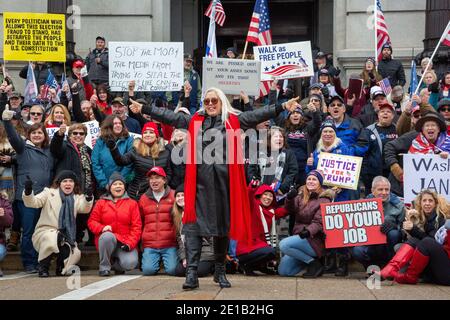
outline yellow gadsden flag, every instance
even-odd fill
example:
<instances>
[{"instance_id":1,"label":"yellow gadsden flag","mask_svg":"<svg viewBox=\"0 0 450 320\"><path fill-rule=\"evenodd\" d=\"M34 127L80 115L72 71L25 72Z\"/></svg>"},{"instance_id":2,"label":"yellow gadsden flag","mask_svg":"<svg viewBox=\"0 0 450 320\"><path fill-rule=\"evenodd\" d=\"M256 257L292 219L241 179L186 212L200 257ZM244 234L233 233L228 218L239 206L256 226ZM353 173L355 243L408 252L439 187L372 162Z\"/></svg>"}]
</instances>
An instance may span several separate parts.
<instances>
[{"instance_id":1,"label":"yellow gadsden flag","mask_svg":"<svg viewBox=\"0 0 450 320\"><path fill-rule=\"evenodd\" d=\"M6 12L3 14L4 36L4 60L31 61L66 62L65 16L61 14L31 13L15 12Z\"/></svg>"}]
</instances>

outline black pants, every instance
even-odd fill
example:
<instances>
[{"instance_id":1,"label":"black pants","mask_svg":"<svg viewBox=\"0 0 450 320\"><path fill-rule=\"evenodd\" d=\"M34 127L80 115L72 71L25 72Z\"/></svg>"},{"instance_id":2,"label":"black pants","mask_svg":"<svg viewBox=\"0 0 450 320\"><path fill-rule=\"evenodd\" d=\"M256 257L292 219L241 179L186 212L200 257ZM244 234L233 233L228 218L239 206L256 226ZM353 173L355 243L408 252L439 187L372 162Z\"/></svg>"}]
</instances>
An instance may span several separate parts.
<instances>
[{"instance_id":1,"label":"black pants","mask_svg":"<svg viewBox=\"0 0 450 320\"><path fill-rule=\"evenodd\" d=\"M424 255L430 258L426 271L429 274L431 274L432 279L436 284L450 286L450 259L443 247L443 246L436 242L435 239L427 237L421 240L417 246L417 250L418 250Z\"/></svg>"},{"instance_id":2,"label":"black pants","mask_svg":"<svg viewBox=\"0 0 450 320\"><path fill-rule=\"evenodd\" d=\"M21 222L19 209L17 207L17 201L14 201L12 205L14 220L13 218L13 223L11 227L11 231L19 232L20 234L21 230Z\"/></svg>"},{"instance_id":3,"label":"black pants","mask_svg":"<svg viewBox=\"0 0 450 320\"><path fill-rule=\"evenodd\" d=\"M276 252L274 248L267 246L269 247L265 247L257 249L251 252L246 254L240 255L237 258L239 259L239 263L245 267L251 268L251 269L255 268L272 260L276 258Z\"/></svg>"},{"instance_id":4,"label":"black pants","mask_svg":"<svg viewBox=\"0 0 450 320\"><path fill-rule=\"evenodd\" d=\"M83 242L84 232L87 228L89 240L87 240L93 242L94 236L90 230L88 229L87 222L89 218L89 214L78 214L76 218L76 242L80 244Z\"/></svg>"},{"instance_id":5,"label":"black pants","mask_svg":"<svg viewBox=\"0 0 450 320\"><path fill-rule=\"evenodd\" d=\"M200 261L197 268L198 277L204 277L213 274L214 270L214 262L212 261ZM182 277L186 276L186 268L184 268L182 263L180 261L176 267L175 274L175 276Z\"/></svg>"}]
</instances>

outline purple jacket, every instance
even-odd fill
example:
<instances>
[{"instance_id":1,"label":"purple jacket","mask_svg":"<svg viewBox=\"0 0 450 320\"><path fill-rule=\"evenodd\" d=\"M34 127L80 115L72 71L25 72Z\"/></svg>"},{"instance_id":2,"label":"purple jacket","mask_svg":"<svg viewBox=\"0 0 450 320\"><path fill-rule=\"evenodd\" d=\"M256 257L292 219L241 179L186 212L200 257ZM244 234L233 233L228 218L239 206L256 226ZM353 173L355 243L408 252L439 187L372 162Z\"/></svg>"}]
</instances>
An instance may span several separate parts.
<instances>
[{"instance_id":1,"label":"purple jacket","mask_svg":"<svg viewBox=\"0 0 450 320\"><path fill-rule=\"evenodd\" d=\"M4 215L0 217L0 244L5 244L5 228L11 226L13 222L13 213L11 203L7 200L1 197L0 198L0 208L4 209Z\"/></svg>"}]
</instances>

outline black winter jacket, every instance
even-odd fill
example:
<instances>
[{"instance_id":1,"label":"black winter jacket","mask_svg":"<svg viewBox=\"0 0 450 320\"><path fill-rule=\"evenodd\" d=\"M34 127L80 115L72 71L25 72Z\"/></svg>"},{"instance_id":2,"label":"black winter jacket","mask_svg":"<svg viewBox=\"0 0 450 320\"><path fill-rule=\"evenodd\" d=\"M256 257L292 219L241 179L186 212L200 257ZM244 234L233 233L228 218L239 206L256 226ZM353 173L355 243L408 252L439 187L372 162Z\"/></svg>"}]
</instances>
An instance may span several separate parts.
<instances>
[{"instance_id":1,"label":"black winter jacket","mask_svg":"<svg viewBox=\"0 0 450 320\"><path fill-rule=\"evenodd\" d=\"M399 85L403 87L406 83L406 79L404 70L403 66L399 60L389 59L384 59L378 63L378 71L383 78L389 78L390 83L392 88L397 85Z\"/></svg>"}]
</instances>

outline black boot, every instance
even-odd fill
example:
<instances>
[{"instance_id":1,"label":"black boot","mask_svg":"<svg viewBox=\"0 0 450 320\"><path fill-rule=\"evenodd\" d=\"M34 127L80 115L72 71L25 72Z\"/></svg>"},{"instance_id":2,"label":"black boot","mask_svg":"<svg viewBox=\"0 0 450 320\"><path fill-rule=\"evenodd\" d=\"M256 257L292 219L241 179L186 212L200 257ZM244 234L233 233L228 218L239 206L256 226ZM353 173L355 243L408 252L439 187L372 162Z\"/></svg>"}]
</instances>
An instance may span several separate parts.
<instances>
[{"instance_id":1,"label":"black boot","mask_svg":"<svg viewBox=\"0 0 450 320\"><path fill-rule=\"evenodd\" d=\"M56 276L62 276L62 271L64 267L64 260L65 260L69 257L71 248L70 249L70 245L66 243L62 243L64 244L59 244L58 247L60 252L59 253L57 256L56 263Z\"/></svg>"},{"instance_id":2,"label":"black boot","mask_svg":"<svg viewBox=\"0 0 450 320\"><path fill-rule=\"evenodd\" d=\"M325 256L324 257L324 272L325 274L330 273L335 273L337 268L336 263L336 253L334 252L327 252Z\"/></svg>"},{"instance_id":3,"label":"black boot","mask_svg":"<svg viewBox=\"0 0 450 320\"><path fill-rule=\"evenodd\" d=\"M197 236L186 236L185 248L186 254L187 265L186 274L186 278L185 282L182 287L185 290L191 290L195 289L199 287L198 275L197 271L199 262L200 260L202 244L202 238Z\"/></svg>"},{"instance_id":4,"label":"black boot","mask_svg":"<svg viewBox=\"0 0 450 320\"><path fill-rule=\"evenodd\" d=\"M307 268L307 272L302 275L303 278L309 279L316 278L322 275L324 270L324 268L322 264L318 259L314 259L308 266Z\"/></svg>"},{"instance_id":5,"label":"black boot","mask_svg":"<svg viewBox=\"0 0 450 320\"><path fill-rule=\"evenodd\" d=\"M339 254L339 253L336 255L337 259L337 268L335 274L335 276L340 277L344 277L348 276L348 264L349 258L347 254Z\"/></svg>"},{"instance_id":6,"label":"black boot","mask_svg":"<svg viewBox=\"0 0 450 320\"><path fill-rule=\"evenodd\" d=\"M53 257L53 254L46 258L40 261L39 260L38 271L38 276L44 278L49 277L49 270L51 261Z\"/></svg>"},{"instance_id":7,"label":"black boot","mask_svg":"<svg viewBox=\"0 0 450 320\"><path fill-rule=\"evenodd\" d=\"M213 242L215 261L214 282L218 283L221 288L230 288L231 286L230 282L226 279L226 271L225 266L226 258L228 247L228 238L224 237L214 237Z\"/></svg>"}]
</instances>

